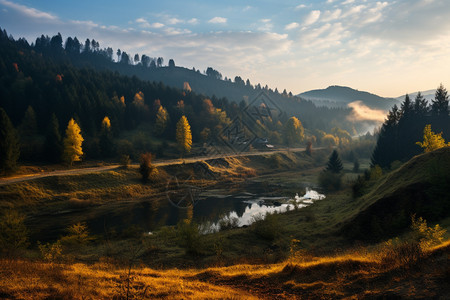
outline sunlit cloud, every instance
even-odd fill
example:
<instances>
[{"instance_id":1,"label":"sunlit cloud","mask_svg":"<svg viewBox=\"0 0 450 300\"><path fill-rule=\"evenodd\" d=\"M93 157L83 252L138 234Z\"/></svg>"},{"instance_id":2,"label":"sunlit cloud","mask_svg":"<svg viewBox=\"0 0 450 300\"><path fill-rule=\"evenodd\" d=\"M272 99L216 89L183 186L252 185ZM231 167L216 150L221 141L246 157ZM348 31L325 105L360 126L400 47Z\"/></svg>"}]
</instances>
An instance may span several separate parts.
<instances>
[{"instance_id":1,"label":"sunlit cloud","mask_svg":"<svg viewBox=\"0 0 450 300\"><path fill-rule=\"evenodd\" d=\"M285 30L291 30L299 27L299 24L297 22L293 22L285 26Z\"/></svg>"},{"instance_id":2,"label":"sunlit cloud","mask_svg":"<svg viewBox=\"0 0 450 300\"><path fill-rule=\"evenodd\" d=\"M8 1L4 0L0 0L0 3L6 6L16 10L20 11L24 14L30 17L35 18L52 20L56 20L59 19L55 16L49 13L45 12L32 8L22 5L18 4Z\"/></svg>"},{"instance_id":3,"label":"sunlit cloud","mask_svg":"<svg viewBox=\"0 0 450 300\"><path fill-rule=\"evenodd\" d=\"M319 18L321 13L319 10L314 10L310 12L306 18L303 24L305 26L311 25L316 22Z\"/></svg>"},{"instance_id":4,"label":"sunlit cloud","mask_svg":"<svg viewBox=\"0 0 450 300\"><path fill-rule=\"evenodd\" d=\"M211 19L207 22L209 23L216 24L223 24L227 23L227 18L221 17L215 17Z\"/></svg>"}]
</instances>

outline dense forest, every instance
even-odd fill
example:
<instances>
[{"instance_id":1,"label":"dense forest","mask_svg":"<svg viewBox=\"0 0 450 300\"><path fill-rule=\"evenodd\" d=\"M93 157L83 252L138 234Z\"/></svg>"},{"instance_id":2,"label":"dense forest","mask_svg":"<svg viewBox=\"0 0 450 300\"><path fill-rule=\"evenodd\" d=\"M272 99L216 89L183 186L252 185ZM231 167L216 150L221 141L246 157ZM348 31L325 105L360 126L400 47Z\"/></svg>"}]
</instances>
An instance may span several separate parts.
<instances>
[{"instance_id":1,"label":"dense forest","mask_svg":"<svg viewBox=\"0 0 450 300\"><path fill-rule=\"evenodd\" d=\"M383 168L390 168L395 161L404 162L416 155L422 153L423 149L416 143L423 140L425 125L431 125L432 132L441 133L445 140L450 140L450 128L449 99L447 90L441 84L435 92L435 99L429 104L419 92L413 102L407 94L399 109L396 105L389 111L387 118L383 124L380 131L376 147L372 156L372 165L378 165Z\"/></svg>"},{"instance_id":2,"label":"dense forest","mask_svg":"<svg viewBox=\"0 0 450 300\"><path fill-rule=\"evenodd\" d=\"M348 120L350 109L318 107L287 92L279 93L266 87L254 86L236 76L234 82L222 78L218 71L208 68L204 73L175 66L174 60L169 60L169 66L163 66L163 58L151 58L145 55L135 55L133 61L126 52L117 51L118 61L113 60L112 48L100 49L99 42L87 40L82 44L75 38L69 37L64 43L60 34L51 37L41 36L31 45L23 38L16 40L4 30L0 31L0 106L20 136L20 160L25 161L61 161L59 151L67 124L72 117L80 128L84 139L83 148L85 158L92 159L115 157L125 154L137 159L140 153L153 152L160 156L166 156L169 143L175 142L176 123L184 114L191 128L193 141L198 144L230 138L226 131L231 131L237 120L248 125L244 133L266 139L273 144L284 143L283 131L288 119L295 115L306 130L307 136L318 145L322 142L338 144L341 138L348 140L356 131L357 124ZM216 97L222 91L230 91L232 98ZM198 89L197 86L213 88L209 91ZM109 123L105 129L105 119Z\"/></svg>"}]
</instances>

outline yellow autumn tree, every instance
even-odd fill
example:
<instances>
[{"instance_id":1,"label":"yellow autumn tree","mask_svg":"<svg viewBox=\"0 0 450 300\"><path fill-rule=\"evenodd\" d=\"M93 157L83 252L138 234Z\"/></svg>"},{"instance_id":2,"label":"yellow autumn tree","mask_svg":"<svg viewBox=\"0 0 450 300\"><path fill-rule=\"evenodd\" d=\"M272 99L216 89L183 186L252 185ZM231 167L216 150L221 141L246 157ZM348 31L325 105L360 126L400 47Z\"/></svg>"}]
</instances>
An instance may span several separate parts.
<instances>
[{"instance_id":1,"label":"yellow autumn tree","mask_svg":"<svg viewBox=\"0 0 450 300\"><path fill-rule=\"evenodd\" d=\"M192 136L190 126L186 117L184 116L183 115L177 123L176 130L176 139L178 143L180 150L181 154L189 153L191 149L192 143Z\"/></svg>"},{"instance_id":2,"label":"yellow autumn tree","mask_svg":"<svg viewBox=\"0 0 450 300\"><path fill-rule=\"evenodd\" d=\"M77 123L76 123L73 118L69 122L66 131L66 135L63 142L64 147L63 156L63 161L72 166L74 161L80 161L83 154L82 147L82 143L84 140L81 134L81 130Z\"/></svg>"},{"instance_id":3,"label":"yellow autumn tree","mask_svg":"<svg viewBox=\"0 0 450 300\"><path fill-rule=\"evenodd\" d=\"M111 127L111 122L108 116L105 116L104 119L103 119L101 124L102 130L107 130L109 131Z\"/></svg>"},{"instance_id":4,"label":"yellow autumn tree","mask_svg":"<svg viewBox=\"0 0 450 300\"><path fill-rule=\"evenodd\" d=\"M155 131L157 135L162 135L164 132L167 126L169 119L169 115L167 111L163 106L159 106L156 116L155 125Z\"/></svg>"},{"instance_id":5,"label":"yellow autumn tree","mask_svg":"<svg viewBox=\"0 0 450 300\"><path fill-rule=\"evenodd\" d=\"M443 147L450 146L450 143L447 144L442 136L442 132L438 134L434 133L431 129L431 124L427 124L424 129L423 142L416 142L416 144L423 148L424 148L424 152L430 152Z\"/></svg>"},{"instance_id":6,"label":"yellow autumn tree","mask_svg":"<svg viewBox=\"0 0 450 300\"><path fill-rule=\"evenodd\" d=\"M304 129L300 121L295 117L291 117L286 123L283 129L285 143L289 146L288 147L301 142L304 138Z\"/></svg>"}]
</instances>

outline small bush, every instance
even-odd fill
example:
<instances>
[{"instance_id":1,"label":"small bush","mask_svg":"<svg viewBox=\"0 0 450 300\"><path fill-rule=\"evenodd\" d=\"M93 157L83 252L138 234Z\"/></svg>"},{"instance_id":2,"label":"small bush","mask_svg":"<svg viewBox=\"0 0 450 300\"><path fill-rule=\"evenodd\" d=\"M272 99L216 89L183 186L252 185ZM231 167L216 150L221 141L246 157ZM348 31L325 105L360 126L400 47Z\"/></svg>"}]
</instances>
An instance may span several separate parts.
<instances>
[{"instance_id":1,"label":"small bush","mask_svg":"<svg viewBox=\"0 0 450 300\"><path fill-rule=\"evenodd\" d=\"M397 237L396 239L387 241L382 251L383 255L381 260L384 265L391 267L398 267L409 268L416 263L419 259L423 257L423 252L420 245L417 241L400 241Z\"/></svg>"},{"instance_id":2,"label":"small bush","mask_svg":"<svg viewBox=\"0 0 450 300\"><path fill-rule=\"evenodd\" d=\"M198 224L192 221L186 220L182 220L177 225L177 235L180 245L185 248L186 252L192 254L200 254L200 237L201 237Z\"/></svg>"},{"instance_id":3,"label":"small bush","mask_svg":"<svg viewBox=\"0 0 450 300\"><path fill-rule=\"evenodd\" d=\"M16 211L12 210L9 210L4 213L0 219L0 244L1 250L9 256L17 254L18 250L25 249L28 245L28 232L26 227L24 223L25 216L20 214Z\"/></svg>"},{"instance_id":4,"label":"small bush","mask_svg":"<svg viewBox=\"0 0 450 300\"><path fill-rule=\"evenodd\" d=\"M342 185L342 174L340 173L335 173L328 171L324 171L319 174L319 184L324 190L329 191L336 191L341 189Z\"/></svg>"},{"instance_id":5,"label":"small bush","mask_svg":"<svg viewBox=\"0 0 450 300\"><path fill-rule=\"evenodd\" d=\"M266 240L272 241L276 239L281 233L281 226L279 222L280 215L273 213L275 214L266 214L264 219L261 215L254 217L254 222L252 225L255 234L260 237Z\"/></svg>"},{"instance_id":6,"label":"small bush","mask_svg":"<svg viewBox=\"0 0 450 300\"><path fill-rule=\"evenodd\" d=\"M421 246L422 250L428 249L434 246L440 245L443 241L446 230L441 228L438 223L433 227L428 227L426 221L422 217L416 218L416 216L412 214L411 221L411 228L413 231L413 236L414 240L418 241L419 245Z\"/></svg>"},{"instance_id":7,"label":"small bush","mask_svg":"<svg viewBox=\"0 0 450 300\"><path fill-rule=\"evenodd\" d=\"M64 236L60 239L61 244L64 246L74 248L78 248L85 245L93 239L93 238L89 236L89 232L86 223L82 223L73 224L67 228L68 235Z\"/></svg>"},{"instance_id":8,"label":"small bush","mask_svg":"<svg viewBox=\"0 0 450 300\"><path fill-rule=\"evenodd\" d=\"M59 239L58 241L54 243L50 243L42 244L38 241L38 247L40 251L42 257L45 261L52 262L56 262L62 259L63 258L61 241L60 243Z\"/></svg>"},{"instance_id":9,"label":"small bush","mask_svg":"<svg viewBox=\"0 0 450 300\"><path fill-rule=\"evenodd\" d=\"M142 180L145 182L147 182L154 168L152 164L153 156L151 153L145 153L141 155L141 162L140 166L139 171L142 176Z\"/></svg>"},{"instance_id":10,"label":"small bush","mask_svg":"<svg viewBox=\"0 0 450 300\"><path fill-rule=\"evenodd\" d=\"M125 154L122 154L120 158L120 164L123 168L127 169L129 166L131 162L130 156Z\"/></svg>"}]
</instances>

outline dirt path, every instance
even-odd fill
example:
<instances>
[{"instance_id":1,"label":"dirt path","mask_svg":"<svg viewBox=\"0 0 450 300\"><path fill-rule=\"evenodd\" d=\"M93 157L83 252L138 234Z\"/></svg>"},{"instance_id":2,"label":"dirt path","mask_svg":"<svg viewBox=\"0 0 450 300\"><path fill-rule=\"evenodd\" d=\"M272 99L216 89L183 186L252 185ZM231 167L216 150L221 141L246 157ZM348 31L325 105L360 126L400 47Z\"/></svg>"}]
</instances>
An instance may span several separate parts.
<instances>
[{"instance_id":1,"label":"dirt path","mask_svg":"<svg viewBox=\"0 0 450 300\"><path fill-rule=\"evenodd\" d=\"M113 170L118 168L121 166L116 164L117 165L113 165L94 167L73 169L52 171L35 174L31 174L0 178L0 186L9 184L41 178L55 176L77 175L97 172L101 172ZM283 152L288 152L287 148L278 150L266 151L246 153L225 155L202 156L183 159L184 161L182 159L158 160L154 161L153 165L157 167L171 165L186 163L193 163L195 162L213 159L229 157L244 157L249 156L264 155ZM305 151L305 148L293 148L288 151L295 152ZM133 168L138 168L140 164L133 164L129 166Z\"/></svg>"}]
</instances>

